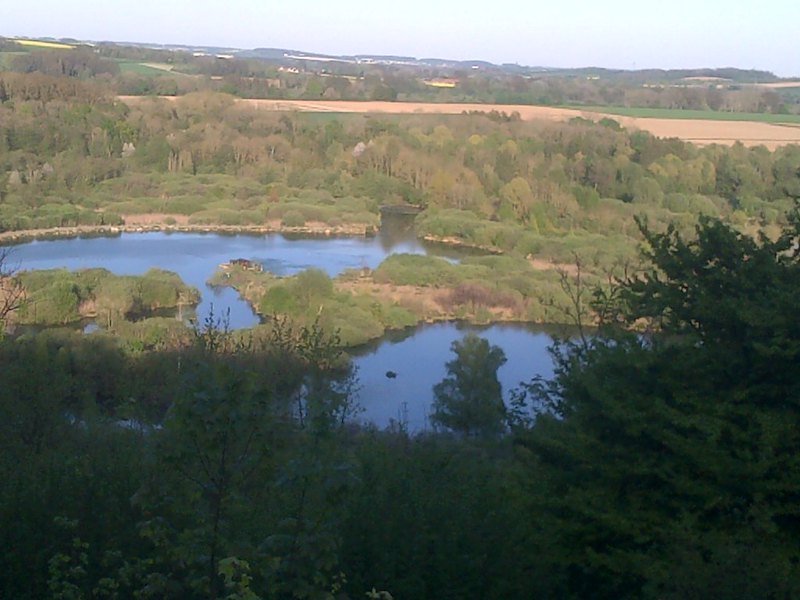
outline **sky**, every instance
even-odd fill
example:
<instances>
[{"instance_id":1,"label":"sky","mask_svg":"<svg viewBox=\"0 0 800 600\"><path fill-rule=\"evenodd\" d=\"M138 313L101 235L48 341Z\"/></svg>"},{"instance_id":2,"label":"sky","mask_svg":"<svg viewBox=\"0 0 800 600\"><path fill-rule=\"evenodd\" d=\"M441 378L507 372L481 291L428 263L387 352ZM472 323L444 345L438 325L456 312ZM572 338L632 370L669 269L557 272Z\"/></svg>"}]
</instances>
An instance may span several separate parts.
<instances>
[{"instance_id":1,"label":"sky","mask_svg":"<svg viewBox=\"0 0 800 600\"><path fill-rule=\"evenodd\" d=\"M537 0L406 0L402 3L357 0L67 0L0 1L0 35L69 38L98 41L128 41L245 48L274 47L333 54L393 54L420 58L477 59L533 66L568 67L595 66L626 69L659 68L736 67L770 70L781 76L800 76L800 0L674 0L655 2L644 0L555 0L543 3Z\"/></svg>"}]
</instances>

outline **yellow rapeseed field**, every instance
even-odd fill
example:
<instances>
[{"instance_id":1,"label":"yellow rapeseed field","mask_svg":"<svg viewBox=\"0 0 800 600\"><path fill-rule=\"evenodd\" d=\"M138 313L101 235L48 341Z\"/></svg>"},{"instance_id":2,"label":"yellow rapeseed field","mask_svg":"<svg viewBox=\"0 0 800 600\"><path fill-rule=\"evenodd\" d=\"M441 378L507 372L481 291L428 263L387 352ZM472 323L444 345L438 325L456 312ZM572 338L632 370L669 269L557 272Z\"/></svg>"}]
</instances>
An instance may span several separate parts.
<instances>
[{"instance_id":1,"label":"yellow rapeseed field","mask_svg":"<svg viewBox=\"0 0 800 600\"><path fill-rule=\"evenodd\" d=\"M54 49L73 49L76 47L73 45L56 42L52 42L33 40L16 40L17 43L24 46L43 48Z\"/></svg>"}]
</instances>

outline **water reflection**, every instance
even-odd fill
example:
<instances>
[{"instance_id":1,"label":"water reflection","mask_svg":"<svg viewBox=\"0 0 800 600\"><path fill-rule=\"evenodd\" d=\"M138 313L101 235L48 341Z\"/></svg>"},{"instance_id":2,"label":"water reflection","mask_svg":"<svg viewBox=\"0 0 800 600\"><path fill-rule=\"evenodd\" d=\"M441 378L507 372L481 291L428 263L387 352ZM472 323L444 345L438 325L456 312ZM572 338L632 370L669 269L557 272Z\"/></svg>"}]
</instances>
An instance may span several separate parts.
<instances>
[{"instance_id":1,"label":"water reflection","mask_svg":"<svg viewBox=\"0 0 800 600\"><path fill-rule=\"evenodd\" d=\"M394 212L390 210L383 210L381 217L381 227L377 237L384 252L391 254L398 246L419 244L414 226L416 214L410 213Z\"/></svg>"},{"instance_id":2,"label":"water reflection","mask_svg":"<svg viewBox=\"0 0 800 600\"><path fill-rule=\"evenodd\" d=\"M552 343L554 335L565 338L571 332L561 328L516 324L500 324L484 327L458 323L441 323L390 333L379 341L355 350L353 359L358 371L360 387L361 420L385 427L393 421L403 422L410 432L418 432L430 428L429 415L433 398L432 387L446 376L445 363L455 357L450 350L451 343L472 332L503 348L508 361L499 369L498 376L507 402L513 389L537 376L550 377L553 372L552 358L547 350ZM392 372L396 377L386 377L387 372Z\"/></svg>"},{"instance_id":3,"label":"water reflection","mask_svg":"<svg viewBox=\"0 0 800 600\"><path fill-rule=\"evenodd\" d=\"M420 243L413 234L413 218L393 215L384 220L384 225L374 238L355 237L351 238L293 237L277 234L263 235L201 233L125 233L112 237L87 237L71 239L41 240L19 245L14 248L14 260L25 270L60 268L77 269L101 267L121 275L141 275L152 267L174 271L188 284L199 288L202 298L197 310L197 318L202 320L213 310L217 316L230 310L230 326L235 329L251 327L259 322L259 318L234 290L224 287L211 287L206 284L219 265L235 258L243 258L262 263L265 269L279 276L291 275L309 268L320 268L333 277L347 269L374 268L392 253L440 254Z\"/></svg>"},{"instance_id":4,"label":"water reflection","mask_svg":"<svg viewBox=\"0 0 800 600\"><path fill-rule=\"evenodd\" d=\"M265 269L279 275L290 275L310 267L319 268L334 276L349 268L377 267L388 255L399 252L443 256L452 260L463 257L467 252L438 245L419 242L413 232L413 215L392 215L375 238L292 238L281 235L246 235L149 233L33 242L16 246L13 257L22 269L81 268L102 267L118 274L142 274L154 267L175 271L185 282L198 288L203 295L196 318L202 321L213 307L215 315L222 315L229 308L231 328L252 327L259 319L232 288L213 288L205 284L221 263L240 257L263 263ZM391 333L381 340L353 352L361 386L360 402L363 407L362 419L386 428L392 420L404 422L411 432L427 429L433 386L445 376L445 362L451 359L450 344L469 331L474 331L505 350L508 361L498 372L506 398L512 389L538 375L549 376L552 372L552 362L546 349L551 342L550 329L520 325L496 325L484 328L452 323L424 326ZM98 326L83 323L79 327L88 333ZM389 370L397 376L386 377Z\"/></svg>"}]
</instances>

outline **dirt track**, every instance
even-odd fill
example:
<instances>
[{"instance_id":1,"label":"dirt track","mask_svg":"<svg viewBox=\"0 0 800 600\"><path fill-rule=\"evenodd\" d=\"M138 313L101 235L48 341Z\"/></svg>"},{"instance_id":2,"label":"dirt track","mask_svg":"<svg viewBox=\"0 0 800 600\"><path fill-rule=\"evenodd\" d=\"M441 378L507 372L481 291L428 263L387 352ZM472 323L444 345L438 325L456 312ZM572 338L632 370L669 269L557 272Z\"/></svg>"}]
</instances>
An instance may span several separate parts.
<instances>
[{"instance_id":1,"label":"dirt track","mask_svg":"<svg viewBox=\"0 0 800 600\"><path fill-rule=\"evenodd\" d=\"M509 114L517 111L524 120L566 121L576 117L596 119L606 116L622 123L625 127L646 130L659 137L675 137L701 145L716 143L730 145L738 141L747 146L763 145L771 149L794 143L800 144L800 127L796 127L758 122L719 121L711 120L635 118L579 110L525 105L462 104L446 103L326 101L242 99L237 101L263 110L286 111L346 113L423 114L458 114L471 111L500 111ZM142 101L142 97L120 96L125 103L134 103Z\"/></svg>"}]
</instances>

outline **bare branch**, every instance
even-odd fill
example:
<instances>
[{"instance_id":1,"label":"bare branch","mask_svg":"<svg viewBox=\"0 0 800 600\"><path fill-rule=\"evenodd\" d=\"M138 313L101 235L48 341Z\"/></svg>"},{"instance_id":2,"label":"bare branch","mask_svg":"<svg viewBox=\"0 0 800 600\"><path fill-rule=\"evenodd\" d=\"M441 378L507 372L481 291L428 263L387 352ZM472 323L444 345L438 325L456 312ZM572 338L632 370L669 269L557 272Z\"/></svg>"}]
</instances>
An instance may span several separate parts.
<instances>
[{"instance_id":1,"label":"bare branch","mask_svg":"<svg viewBox=\"0 0 800 600\"><path fill-rule=\"evenodd\" d=\"M575 270L573 274L564 268L558 268L559 282L562 289L569 299L569 305L562 308L563 312L576 327L583 347L588 347L588 342L585 331L586 322L590 315L590 311L584 298L587 290L582 277L582 261L579 255L575 252L574 257Z\"/></svg>"},{"instance_id":2,"label":"bare branch","mask_svg":"<svg viewBox=\"0 0 800 600\"><path fill-rule=\"evenodd\" d=\"M4 247L0 247L0 337L5 331L12 314L21 308L25 300L24 289L17 275L19 269L11 264L11 249Z\"/></svg>"}]
</instances>

